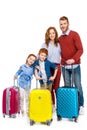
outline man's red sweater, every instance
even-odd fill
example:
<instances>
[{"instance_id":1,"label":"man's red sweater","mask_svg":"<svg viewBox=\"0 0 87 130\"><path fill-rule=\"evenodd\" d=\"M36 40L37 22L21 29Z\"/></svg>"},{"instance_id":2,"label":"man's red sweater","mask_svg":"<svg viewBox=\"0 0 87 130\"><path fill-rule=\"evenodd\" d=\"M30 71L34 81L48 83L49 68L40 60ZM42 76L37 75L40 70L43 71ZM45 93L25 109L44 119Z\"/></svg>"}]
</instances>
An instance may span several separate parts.
<instances>
[{"instance_id":1,"label":"man's red sweater","mask_svg":"<svg viewBox=\"0 0 87 130\"><path fill-rule=\"evenodd\" d=\"M82 42L81 41L80 37L78 33L74 31L70 31L69 35L61 35L59 38L59 42L61 49L61 64L65 64L65 61L69 59L74 59L75 61L74 65L75 64L80 64L80 58L83 52Z\"/></svg>"}]
</instances>

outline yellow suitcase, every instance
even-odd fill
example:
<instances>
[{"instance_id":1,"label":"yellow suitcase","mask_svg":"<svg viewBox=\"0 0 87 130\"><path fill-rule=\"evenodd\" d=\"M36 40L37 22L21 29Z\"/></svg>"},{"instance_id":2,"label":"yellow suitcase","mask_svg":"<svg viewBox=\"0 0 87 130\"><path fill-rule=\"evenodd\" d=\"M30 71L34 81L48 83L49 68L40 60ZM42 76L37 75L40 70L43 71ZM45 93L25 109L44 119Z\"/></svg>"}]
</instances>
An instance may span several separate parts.
<instances>
[{"instance_id":1,"label":"yellow suitcase","mask_svg":"<svg viewBox=\"0 0 87 130\"><path fill-rule=\"evenodd\" d=\"M49 90L45 89L34 89L32 90L31 91L29 97L29 105L28 109L29 107L28 115L30 119L30 125L32 125L36 122L42 122L48 124L46 125L50 125L50 124L52 120L52 103L51 94Z\"/></svg>"}]
</instances>

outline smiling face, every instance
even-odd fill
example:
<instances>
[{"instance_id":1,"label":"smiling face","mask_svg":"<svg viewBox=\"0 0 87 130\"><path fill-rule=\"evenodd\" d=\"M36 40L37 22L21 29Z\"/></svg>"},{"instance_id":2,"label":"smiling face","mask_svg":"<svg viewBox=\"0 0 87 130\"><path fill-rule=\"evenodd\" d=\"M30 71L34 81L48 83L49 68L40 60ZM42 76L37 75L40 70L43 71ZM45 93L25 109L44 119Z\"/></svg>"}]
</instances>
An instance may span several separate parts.
<instances>
[{"instance_id":1,"label":"smiling face","mask_svg":"<svg viewBox=\"0 0 87 130\"><path fill-rule=\"evenodd\" d=\"M59 21L60 27L60 28L64 34L68 29L69 27L69 22L66 20L61 20Z\"/></svg>"},{"instance_id":2,"label":"smiling face","mask_svg":"<svg viewBox=\"0 0 87 130\"><path fill-rule=\"evenodd\" d=\"M50 29L49 32L49 37L51 41L54 41L56 35L54 29Z\"/></svg>"},{"instance_id":3,"label":"smiling face","mask_svg":"<svg viewBox=\"0 0 87 130\"><path fill-rule=\"evenodd\" d=\"M31 55L27 60L27 65L31 66L35 61L36 59L37 58Z\"/></svg>"},{"instance_id":4,"label":"smiling face","mask_svg":"<svg viewBox=\"0 0 87 130\"><path fill-rule=\"evenodd\" d=\"M39 58L42 63L47 57L46 53L42 52L39 54Z\"/></svg>"}]
</instances>

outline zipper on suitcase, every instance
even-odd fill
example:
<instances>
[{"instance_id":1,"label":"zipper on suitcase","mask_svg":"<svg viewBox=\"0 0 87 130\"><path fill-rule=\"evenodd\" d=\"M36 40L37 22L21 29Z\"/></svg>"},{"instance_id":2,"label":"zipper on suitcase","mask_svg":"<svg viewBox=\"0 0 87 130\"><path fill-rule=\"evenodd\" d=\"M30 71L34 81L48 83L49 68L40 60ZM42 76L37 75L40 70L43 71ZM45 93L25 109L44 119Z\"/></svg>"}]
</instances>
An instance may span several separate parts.
<instances>
[{"instance_id":1,"label":"zipper on suitcase","mask_svg":"<svg viewBox=\"0 0 87 130\"><path fill-rule=\"evenodd\" d=\"M6 93L6 114L9 115L10 107L10 97L11 95L10 88L7 88Z\"/></svg>"}]
</instances>

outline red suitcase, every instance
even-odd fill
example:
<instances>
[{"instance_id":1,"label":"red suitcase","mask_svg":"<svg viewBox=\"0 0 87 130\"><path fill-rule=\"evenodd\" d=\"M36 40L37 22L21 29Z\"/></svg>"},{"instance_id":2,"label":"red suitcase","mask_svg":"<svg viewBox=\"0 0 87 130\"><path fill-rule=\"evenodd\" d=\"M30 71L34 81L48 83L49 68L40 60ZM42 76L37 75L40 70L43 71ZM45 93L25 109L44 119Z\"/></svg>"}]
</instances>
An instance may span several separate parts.
<instances>
[{"instance_id":1,"label":"red suitcase","mask_svg":"<svg viewBox=\"0 0 87 130\"><path fill-rule=\"evenodd\" d=\"M19 87L12 86L14 87L11 87L4 89L2 97L2 109L3 117L5 117L5 115L9 115L7 116L11 117L15 118L17 113L20 113L20 96Z\"/></svg>"}]
</instances>

